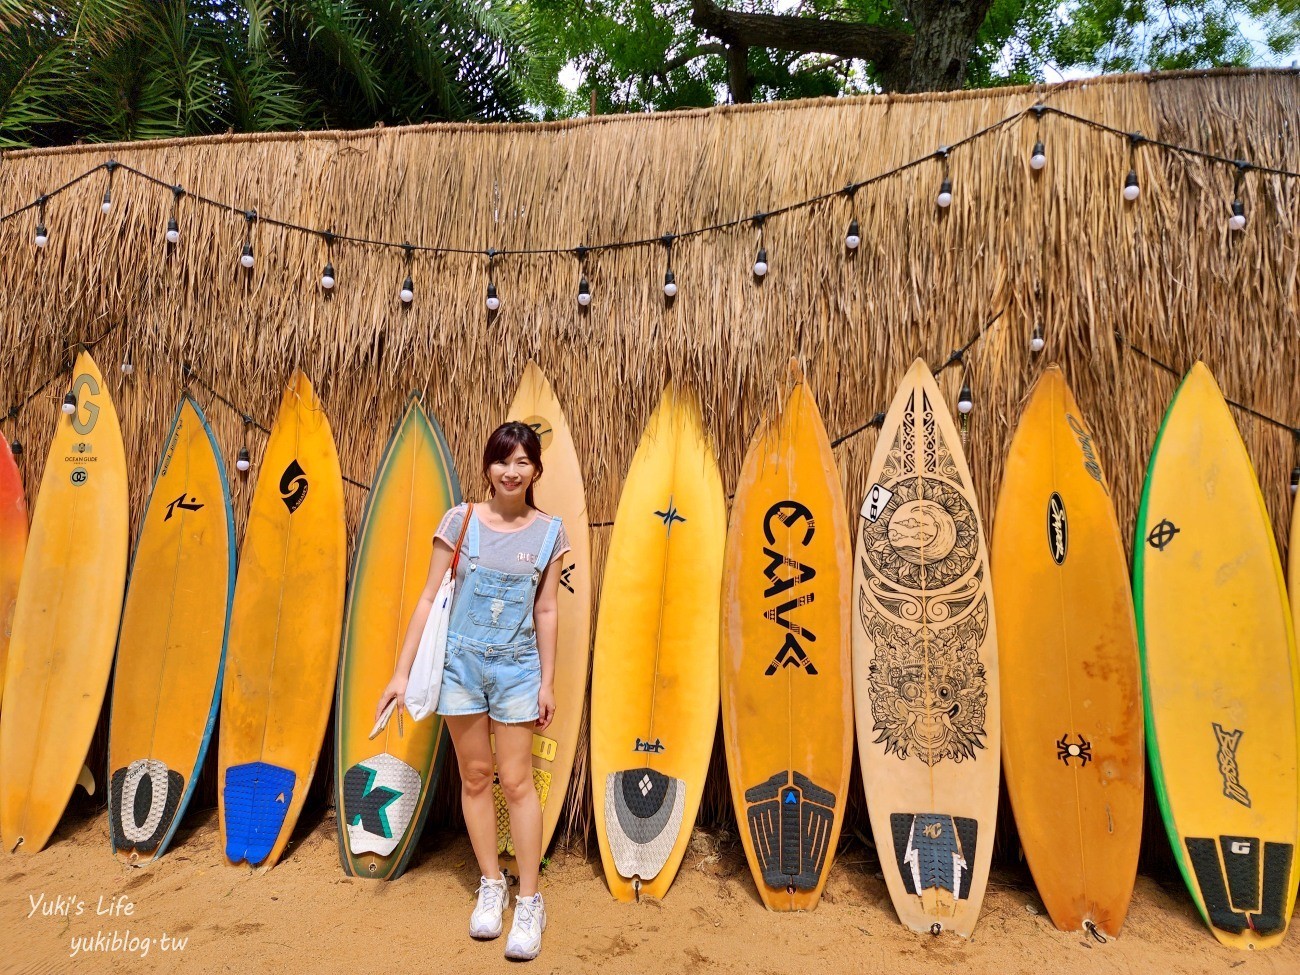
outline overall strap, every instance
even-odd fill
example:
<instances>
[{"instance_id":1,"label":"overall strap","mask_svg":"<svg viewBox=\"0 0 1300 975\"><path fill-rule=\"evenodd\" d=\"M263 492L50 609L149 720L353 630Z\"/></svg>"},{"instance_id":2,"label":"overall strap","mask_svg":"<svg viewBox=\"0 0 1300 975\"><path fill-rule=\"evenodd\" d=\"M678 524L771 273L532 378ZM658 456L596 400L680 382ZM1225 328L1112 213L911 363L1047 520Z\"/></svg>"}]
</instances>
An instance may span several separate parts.
<instances>
[{"instance_id":1,"label":"overall strap","mask_svg":"<svg viewBox=\"0 0 1300 975\"><path fill-rule=\"evenodd\" d=\"M539 550L535 566L538 573L543 573L548 565L555 546L562 520L557 516L552 516L548 531Z\"/></svg>"},{"instance_id":2,"label":"overall strap","mask_svg":"<svg viewBox=\"0 0 1300 975\"><path fill-rule=\"evenodd\" d=\"M473 511L472 504L467 511L468 526L465 544L467 557L474 563L478 562L479 554L479 522Z\"/></svg>"}]
</instances>

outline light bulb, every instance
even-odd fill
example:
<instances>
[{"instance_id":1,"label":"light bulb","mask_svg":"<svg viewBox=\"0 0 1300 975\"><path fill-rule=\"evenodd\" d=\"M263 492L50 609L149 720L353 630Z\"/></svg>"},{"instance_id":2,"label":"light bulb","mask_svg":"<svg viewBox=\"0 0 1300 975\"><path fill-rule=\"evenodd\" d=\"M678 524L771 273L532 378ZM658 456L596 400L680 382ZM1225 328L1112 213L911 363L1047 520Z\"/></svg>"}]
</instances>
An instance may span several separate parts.
<instances>
[{"instance_id":1,"label":"light bulb","mask_svg":"<svg viewBox=\"0 0 1300 975\"><path fill-rule=\"evenodd\" d=\"M1045 341L1042 330L1041 325L1035 324L1030 342L1030 347L1032 352L1037 353L1041 352L1045 345Z\"/></svg>"},{"instance_id":2,"label":"light bulb","mask_svg":"<svg viewBox=\"0 0 1300 975\"><path fill-rule=\"evenodd\" d=\"M171 216L168 221L165 237L167 242L173 245L179 242L180 236L177 219Z\"/></svg>"},{"instance_id":3,"label":"light bulb","mask_svg":"<svg viewBox=\"0 0 1300 975\"><path fill-rule=\"evenodd\" d=\"M407 276L402 285L399 295L401 301L408 304L412 302L414 297L413 280L410 276Z\"/></svg>"},{"instance_id":4,"label":"light bulb","mask_svg":"<svg viewBox=\"0 0 1300 975\"><path fill-rule=\"evenodd\" d=\"M753 273L755 277L761 278L765 276L768 271L767 255L765 249L760 247L756 260L753 266Z\"/></svg>"},{"instance_id":5,"label":"light bulb","mask_svg":"<svg viewBox=\"0 0 1300 975\"><path fill-rule=\"evenodd\" d=\"M678 292L678 287L675 281L675 276L673 271L670 269L665 272L665 282L663 288L665 296L672 299Z\"/></svg>"},{"instance_id":6,"label":"light bulb","mask_svg":"<svg viewBox=\"0 0 1300 975\"><path fill-rule=\"evenodd\" d=\"M488 283L487 290L486 305L488 310L494 312L498 310L500 306L500 300L497 294L497 290L494 283Z\"/></svg>"},{"instance_id":7,"label":"light bulb","mask_svg":"<svg viewBox=\"0 0 1300 975\"><path fill-rule=\"evenodd\" d=\"M1131 169L1126 177L1123 190L1123 197L1126 201L1131 202L1135 201L1138 197L1140 193L1140 188L1136 171Z\"/></svg>"},{"instance_id":8,"label":"light bulb","mask_svg":"<svg viewBox=\"0 0 1300 975\"><path fill-rule=\"evenodd\" d=\"M859 223L856 219L851 219L845 239L846 247L851 250L858 248L861 242Z\"/></svg>"},{"instance_id":9,"label":"light bulb","mask_svg":"<svg viewBox=\"0 0 1300 975\"><path fill-rule=\"evenodd\" d=\"M1043 142L1040 140L1035 143L1030 161L1031 168L1036 171L1044 168L1046 162L1045 149Z\"/></svg>"},{"instance_id":10,"label":"light bulb","mask_svg":"<svg viewBox=\"0 0 1300 975\"><path fill-rule=\"evenodd\" d=\"M1244 209L1244 204L1239 200L1233 200L1231 207L1231 216L1229 220L1229 226L1232 230L1237 231L1243 230L1247 222Z\"/></svg>"},{"instance_id":11,"label":"light bulb","mask_svg":"<svg viewBox=\"0 0 1300 975\"><path fill-rule=\"evenodd\" d=\"M78 406L77 398L74 392L69 391L64 394L62 402L61 409L64 414L69 415L76 413Z\"/></svg>"},{"instance_id":12,"label":"light bulb","mask_svg":"<svg viewBox=\"0 0 1300 975\"><path fill-rule=\"evenodd\" d=\"M251 243L244 243L240 259L240 263L244 269L251 269L254 265L254 255Z\"/></svg>"},{"instance_id":13,"label":"light bulb","mask_svg":"<svg viewBox=\"0 0 1300 975\"><path fill-rule=\"evenodd\" d=\"M336 281L334 269L332 263L327 262L323 269L320 284L323 289L328 291L334 288Z\"/></svg>"},{"instance_id":14,"label":"light bulb","mask_svg":"<svg viewBox=\"0 0 1300 975\"><path fill-rule=\"evenodd\" d=\"M247 472L251 465L249 451L246 446L241 446L237 454L236 467L239 472Z\"/></svg>"},{"instance_id":15,"label":"light bulb","mask_svg":"<svg viewBox=\"0 0 1300 975\"><path fill-rule=\"evenodd\" d=\"M34 239L35 245L39 248L44 248L48 242L48 232L45 225L42 223L37 226Z\"/></svg>"},{"instance_id":16,"label":"light bulb","mask_svg":"<svg viewBox=\"0 0 1300 975\"><path fill-rule=\"evenodd\" d=\"M589 306L591 301L591 296L588 279L583 275L580 279L577 296L577 300L580 306L585 307Z\"/></svg>"},{"instance_id":17,"label":"light bulb","mask_svg":"<svg viewBox=\"0 0 1300 975\"><path fill-rule=\"evenodd\" d=\"M973 402L970 388L968 383L963 382L959 397L957 406L960 413L967 416L973 409Z\"/></svg>"},{"instance_id":18,"label":"light bulb","mask_svg":"<svg viewBox=\"0 0 1300 975\"><path fill-rule=\"evenodd\" d=\"M15 438L10 445L11 452L16 460L22 457L24 453L24 449L23 445L19 439Z\"/></svg>"},{"instance_id":19,"label":"light bulb","mask_svg":"<svg viewBox=\"0 0 1300 975\"><path fill-rule=\"evenodd\" d=\"M124 375L129 376L133 374L134 370L134 366L131 351L128 347L121 365L121 371Z\"/></svg>"},{"instance_id":20,"label":"light bulb","mask_svg":"<svg viewBox=\"0 0 1300 975\"><path fill-rule=\"evenodd\" d=\"M945 178L942 182L940 191L936 199L937 206L941 208L946 208L950 206L952 202L952 184L950 179Z\"/></svg>"}]
</instances>

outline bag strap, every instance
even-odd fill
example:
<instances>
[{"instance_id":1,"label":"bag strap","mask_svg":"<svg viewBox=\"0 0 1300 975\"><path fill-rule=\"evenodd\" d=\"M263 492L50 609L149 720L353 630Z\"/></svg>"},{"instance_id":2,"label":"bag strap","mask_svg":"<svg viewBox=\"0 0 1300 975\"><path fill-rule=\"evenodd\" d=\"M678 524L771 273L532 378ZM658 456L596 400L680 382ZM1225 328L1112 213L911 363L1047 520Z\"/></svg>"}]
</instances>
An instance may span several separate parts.
<instances>
[{"instance_id":1,"label":"bag strap","mask_svg":"<svg viewBox=\"0 0 1300 975\"><path fill-rule=\"evenodd\" d=\"M473 507L473 503L467 503L466 512L453 553L453 557L450 566L451 577L455 579L461 549L472 514Z\"/></svg>"}]
</instances>

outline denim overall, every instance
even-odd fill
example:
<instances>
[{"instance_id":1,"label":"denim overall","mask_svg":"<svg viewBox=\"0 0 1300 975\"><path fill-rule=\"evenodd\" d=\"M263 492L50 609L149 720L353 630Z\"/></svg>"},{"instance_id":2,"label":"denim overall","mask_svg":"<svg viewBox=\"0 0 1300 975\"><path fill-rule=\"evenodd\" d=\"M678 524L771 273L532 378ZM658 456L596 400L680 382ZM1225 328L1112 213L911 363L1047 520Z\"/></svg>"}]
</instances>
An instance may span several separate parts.
<instances>
[{"instance_id":1,"label":"denim overall","mask_svg":"<svg viewBox=\"0 0 1300 975\"><path fill-rule=\"evenodd\" d=\"M492 719L501 723L533 722L539 717L538 699L541 683L541 667L533 616L534 601L542 574L550 560L561 524L560 518L553 518L530 573L509 573L479 565L479 521L471 511L461 554L469 561L463 581L458 578L448 626L447 653L437 712L444 716L488 713Z\"/></svg>"}]
</instances>

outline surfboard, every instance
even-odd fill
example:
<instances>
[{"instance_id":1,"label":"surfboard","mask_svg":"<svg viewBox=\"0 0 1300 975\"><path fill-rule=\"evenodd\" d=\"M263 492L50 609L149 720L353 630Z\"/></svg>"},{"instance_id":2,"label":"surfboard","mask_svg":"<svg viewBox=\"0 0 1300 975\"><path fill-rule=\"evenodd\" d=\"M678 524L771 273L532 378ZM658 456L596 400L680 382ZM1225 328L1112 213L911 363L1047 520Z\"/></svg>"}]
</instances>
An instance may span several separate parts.
<instances>
[{"instance_id":1,"label":"surfboard","mask_svg":"<svg viewBox=\"0 0 1300 975\"><path fill-rule=\"evenodd\" d=\"M107 687L120 616L127 563L128 505L126 465L119 421L103 377L89 353L83 349L75 360L71 390L78 404L72 414L60 413L42 475L15 608L0 729L0 831L6 851L39 852L52 835L76 784L83 781L93 790L93 778L82 773Z\"/></svg>"},{"instance_id":2,"label":"surfboard","mask_svg":"<svg viewBox=\"0 0 1300 975\"><path fill-rule=\"evenodd\" d=\"M717 462L704 432L697 403L691 396L669 386L648 423L633 458L619 502L607 557L593 650L591 721L591 766L595 825L609 891L620 901L663 896L672 883L689 841L702 795L718 719L720 596L726 525L725 504Z\"/></svg>"},{"instance_id":3,"label":"surfboard","mask_svg":"<svg viewBox=\"0 0 1300 975\"><path fill-rule=\"evenodd\" d=\"M341 470L327 417L306 376L297 370L284 393L262 459L241 550L232 611L222 696L218 788L222 847L228 860L268 868L277 863L292 833L316 767L330 711L338 665L345 584L346 546Z\"/></svg>"},{"instance_id":4,"label":"surfboard","mask_svg":"<svg viewBox=\"0 0 1300 975\"><path fill-rule=\"evenodd\" d=\"M743 464L732 507L723 579L721 673L722 722L731 792L742 842L758 892L768 908L779 911L812 910L818 903L835 854L847 798L853 743L850 625L851 541L845 502L833 453L816 404L798 366L791 365L792 386L780 415L765 420L753 437Z\"/></svg>"},{"instance_id":5,"label":"surfboard","mask_svg":"<svg viewBox=\"0 0 1300 975\"><path fill-rule=\"evenodd\" d=\"M1003 767L1022 847L1051 921L1063 931L1094 930L1112 938L1120 932L1134 887L1142 826L1144 783L1141 676L1126 555L1095 437L1082 415L1059 367L1050 365L1035 384L1020 419L1006 459L992 541L991 568L998 623L998 651L1001 676Z\"/></svg>"},{"instance_id":6,"label":"surfboard","mask_svg":"<svg viewBox=\"0 0 1300 975\"><path fill-rule=\"evenodd\" d=\"M0 707L2 707L8 649L12 633L13 617L28 535L28 515L24 487L8 439L0 436Z\"/></svg>"},{"instance_id":7,"label":"surfboard","mask_svg":"<svg viewBox=\"0 0 1300 975\"><path fill-rule=\"evenodd\" d=\"M914 931L972 934L987 884L998 800L1000 737L996 627L982 524L961 442L929 368L918 358L903 379L882 425L859 518L854 581L854 691L858 747L873 833L890 895L901 922Z\"/></svg>"},{"instance_id":8,"label":"surfboard","mask_svg":"<svg viewBox=\"0 0 1300 975\"><path fill-rule=\"evenodd\" d=\"M234 521L226 472L213 434L199 404L186 393L181 399L168 430L137 539L122 618L111 701L108 759L110 844L117 859L129 864L143 864L164 854L179 825L202 768L217 715L235 567Z\"/></svg>"},{"instance_id":9,"label":"surfboard","mask_svg":"<svg viewBox=\"0 0 1300 975\"><path fill-rule=\"evenodd\" d=\"M554 720L544 732L533 734L533 781L542 804L542 853L550 847L564 804L576 755L586 696L591 644L591 586L590 535L585 490L577 453L562 408L547 378L535 361L528 362L508 414L508 419L524 422L537 431L542 443L543 475L534 488L534 500L540 509L561 518L572 549L563 559L558 597L558 620L554 680L556 710ZM498 820L498 852L514 856L507 803L499 784L493 784Z\"/></svg>"},{"instance_id":10,"label":"surfboard","mask_svg":"<svg viewBox=\"0 0 1300 975\"><path fill-rule=\"evenodd\" d=\"M445 512L461 500L460 488L449 446L439 426L425 411L417 393L409 398L373 478L356 544L339 669L335 732L335 786L340 858L347 875L392 880L405 870L427 817L431 795L448 749L442 719L436 714L418 722L405 715L393 717L375 739L369 740L377 701L391 677L413 613L427 579L433 536Z\"/></svg>"},{"instance_id":11,"label":"surfboard","mask_svg":"<svg viewBox=\"0 0 1300 975\"><path fill-rule=\"evenodd\" d=\"M1134 537L1134 586L1145 695L1148 753L1157 797L1174 854L1193 900L1215 937L1227 947L1269 948L1282 942L1293 909L1300 865L1295 855L1300 797L1297 739L1297 661L1290 614L1271 523L1247 451L1213 375L1200 361L1188 372L1171 401L1151 455Z\"/></svg>"}]
</instances>

